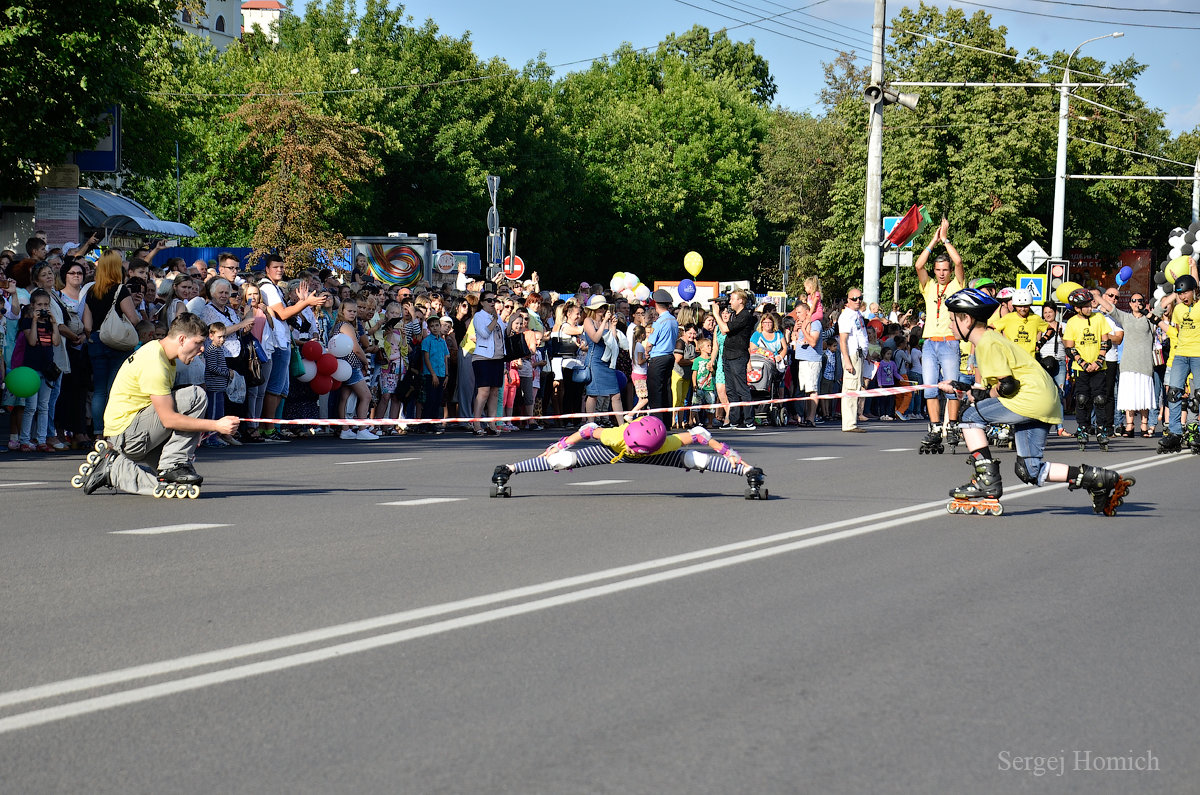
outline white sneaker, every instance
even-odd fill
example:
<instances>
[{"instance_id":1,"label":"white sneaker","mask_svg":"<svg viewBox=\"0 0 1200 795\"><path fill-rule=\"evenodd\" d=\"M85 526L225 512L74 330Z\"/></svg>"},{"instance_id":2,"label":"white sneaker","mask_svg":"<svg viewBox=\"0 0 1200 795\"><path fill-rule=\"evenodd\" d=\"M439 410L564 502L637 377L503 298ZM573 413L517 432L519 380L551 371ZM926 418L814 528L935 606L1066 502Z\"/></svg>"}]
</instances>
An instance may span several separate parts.
<instances>
[{"instance_id":1,"label":"white sneaker","mask_svg":"<svg viewBox=\"0 0 1200 795\"><path fill-rule=\"evenodd\" d=\"M368 428L363 428L357 432L354 438L358 440L367 440L367 441L380 439L380 437Z\"/></svg>"},{"instance_id":2,"label":"white sneaker","mask_svg":"<svg viewBox=\"0 0 1200 795\"><path fill-rule=\"evenodd\" d=\"M347 440L353 440L358 438L357 434L355 430L351 428L345 428L340 434L340 439Z\"/></svg>"}]
</instances>

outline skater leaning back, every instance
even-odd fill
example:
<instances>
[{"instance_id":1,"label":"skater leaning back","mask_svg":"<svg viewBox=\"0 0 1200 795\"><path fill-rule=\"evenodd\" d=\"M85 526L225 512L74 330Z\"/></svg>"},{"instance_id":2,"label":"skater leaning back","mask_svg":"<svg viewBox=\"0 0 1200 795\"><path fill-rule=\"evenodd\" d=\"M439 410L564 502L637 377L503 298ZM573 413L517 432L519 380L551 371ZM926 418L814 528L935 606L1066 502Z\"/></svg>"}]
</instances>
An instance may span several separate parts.
<instances>
[{"instance_id":1,"label":"skater leaning back","mask_svg":"<svg viewBox=\"0 0 1200 795\"><path fill-rule=\"evenodd\" d=\"M201 434L208 431L230 436L238 429L239 417L227 416L214 420L204 419L208 399L200 386L186 386L172 393L177 361L187 364L202 352L208 326L194 314L183 312L176 317L164 339L147 343L126 359L116 376L104 414L104 432L109 441L107 449L88 473L81 470L83 488L88 495L104 485L123 492L150 496L163 492L164 485L195 486L190 496L195 496L202 481L191 463Z\"/></svg>"},{"instance_id":2,"label":"skater leaning back","mask_svg":"<svg viewBox=\"0 0 1200 795\"><path fill-rule=\"evenodd\" d=\"M1122 477L1116 472L1083 464L1076 466L1045 462L1042 457L1048 429L1063 420L1056 383L1031 355L999 333L986 327L989 319L999 306L997 300L976 289L967 289L947 297L946 306L951 314L951 325L956 338L974 343L982 383L975 387L976 400L962 413L961 426L974 474L970 482L950 491L952 512L1000 513L996 502L1002 493L999 463L989 450L985 429L988 423L1009 424L1015 429L1016 475L1023 482L1040 486L1046 482L1066 482L1070 490L1085 488L1092 496L1095 513L1113 514L1134 480ZM942 381L937 385L944 392L959 391L952 381Z\"/></svg>"}]
</instances>

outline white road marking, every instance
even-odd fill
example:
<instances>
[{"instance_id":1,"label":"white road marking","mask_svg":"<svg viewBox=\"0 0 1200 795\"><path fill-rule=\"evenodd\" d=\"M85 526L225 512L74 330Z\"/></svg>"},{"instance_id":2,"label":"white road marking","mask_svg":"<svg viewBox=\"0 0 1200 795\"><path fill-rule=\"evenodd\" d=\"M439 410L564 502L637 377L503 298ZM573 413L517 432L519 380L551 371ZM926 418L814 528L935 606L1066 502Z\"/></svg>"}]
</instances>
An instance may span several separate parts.
<instances>
[{"instance_id":1,"label":"white road marking","mask_svg":"<svg viewBox=\"0 0 1200 795\"><path fill-rule=\"evenodd\" d=\"M263 661L62 704L0 718L0 734L105 710L326 660L493 621L599 597L901 526L923 520L946 516L944 499L742 541L533 585L193 655L8 692L0 694L0 708L166 674L315 643L451 613L483 607L698 560L700 562L508 606ZM1117 465L1118 472L1135 471L1180 461L1177 457L1151 456ZM1035 487L1023 484L1009 491L1007 498L1033 493ZM1065 482L1036 488L1039 493L1064 489ZM752 550L711 560L701 560L743 550Z\"/></svg>"},{"instance_id":2,"label":"white road marking","mask_svg":"<svg viewBox=\"0 0 1200 795\"><path fill-rule=\"evenodd\" d=\"M207 529L231 526L230 524L224 523L191 523L184 524L161 526L126 530L116 531L111 531L110 534L150 535L182 532L194 530Z\"/></svg>"},{"instance_id":3,"label":"white road marking","mask_svg":"<svg viewBox=\"0 0 1200 795\"><path fill-rule=\"evenodd\" d=\"M0 484L0 488L19 487L42 485L46 485L48 483L39 481L40 482L24 482Z\"/></svg>"},{"instance_id":4,"label":"white road marking","mask_svg":"<svg viewBox=\"0 0 1200 795\"><path fill-rule=\"evenodd\" d=\"M422 498L417 499L380 503L377 505L388 506L418 506L461 501L467 498Z\"/></svg>"},{"instance_id":5,"label":"white road marking","mask_svg":"<svg viewBox=\"0 0 1200 795\"><path fill-rule=\"evenodd\" d=\"M796 460L801 461L806 461L815 462L831 460L835 460L841 457L839 456L814 456L816 457L801 458Z\"/></svg>"},{"instance_id":6,"label":"white road marking","mask_svg":"<svg viewBox=\"0 0 1200 795\"><path fill-rule=\"evenodd\" d=\"M909 452L914 450L917 448L890 448L881 450L881 452Z\"/></svg>"},{"instance_id":7,"label":"white road marking","mask_svg":"<svg viewBox=\"0 0 1200 795\"><path fill-rule=\"evenodd\" d=\"M369 464L379 463L398 462L421 460L419 457L408 457L406 458L395 458L372 460L341 462L334 462L334 464L339 466L344 465Z\"/></svg>"},{"instance_id":8,"label":"white road marking","mask_svg":"<svg viewBox=\"0 0 1200 795\"><path fill-rule=\"evenodd\" d=\"M757 436L773 435L777 435L783 433L783 431L770 431L768 432L757 432Z\"/></svg>"},{"instance_id":9,"label":"white road marking","mask_svg":"<svg viewBox=\"0 0 1200 795\"><path fill-rule=\"evenodd\" d=\"M621 484L631 482L628 480L596 480L594 481L588 481L572 483L571 485L578 486L599 486Z\"/></svg>"}]
</instances>

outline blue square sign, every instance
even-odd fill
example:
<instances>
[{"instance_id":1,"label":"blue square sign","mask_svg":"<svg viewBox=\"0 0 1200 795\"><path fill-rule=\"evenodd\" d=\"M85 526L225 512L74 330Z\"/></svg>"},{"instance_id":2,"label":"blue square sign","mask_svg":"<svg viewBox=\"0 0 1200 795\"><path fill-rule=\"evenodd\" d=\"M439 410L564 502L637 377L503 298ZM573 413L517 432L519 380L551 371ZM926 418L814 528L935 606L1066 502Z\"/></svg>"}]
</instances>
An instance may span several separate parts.
<instances>
[{"instance_id":1,"label":"blue square sign","mask_svg":"<svg viewBox=\"0 0 1200 795\"><path fill-rule=\"evenodd\" d=\"M1017 279L1017 289L1027 289L1031 293L1034 304L1041 304L1045 302L1046 290L1046 276L1043 274L1033 274L1029 275L1019 275Z\"/></svg>"}]
</instances>

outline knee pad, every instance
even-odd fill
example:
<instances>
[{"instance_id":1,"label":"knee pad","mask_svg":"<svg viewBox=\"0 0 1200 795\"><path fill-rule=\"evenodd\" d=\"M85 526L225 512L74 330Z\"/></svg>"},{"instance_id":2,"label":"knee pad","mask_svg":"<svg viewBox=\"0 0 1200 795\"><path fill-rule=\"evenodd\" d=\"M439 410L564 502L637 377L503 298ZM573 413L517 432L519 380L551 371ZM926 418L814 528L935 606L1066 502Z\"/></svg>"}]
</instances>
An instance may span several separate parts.
<instances>
[{"instance_id":1,"label":"knee pad","mask_svg":"<svg viewBox=\"0 0 1200 795\"><path fill-rule=\"evenodd\" d=\"M1184 395L1184 390L1176 387L1169 387L1166 396L1168 402L1178 402L1182 400Z\"/></svg>"},{"instance_id":2,"label":"knee pad","mask_svg":"<svg viewBox=\"0 0 1200 795\"><path fill-rule=\"evenodd\" d=\"M698 451L689 450L684 452L683 459L684 467L690 470L706 471L710 458L710 454Z\"/></svg>"},{"instance_id":3,"label":"knee pad","mask_svg":"<svg viewBox=\"0 0 1200 795\"><path fill-rule=\"evenodd\" d=\"M571 469L575 467L578 461L578 457L576 453L570 450L561 450L547 457L547 460L555 471L559 471Z\"/></svg>"},{"instance_id":4,"label":"knee pad","mask_svg":"<svg viewBox=\"0 0 1200 795\"><path fill-rule=\"evenodd\" d=\"M1090 409L1093 403L1093 398L1089 395L1076 395L1076 402L1077 410L1085 410Z\"/></svg>"},{"instance_id":5,"label":"knee pad","mask_svg":"<svg viewBox=\"0 0 1200 795\"><path fill-rule=\"evenodd\" d=\"M1048 475L1049 465L1039 459L1018 457L1015 462L1014 469L1018 478L1023 482L1039 486L1043 484ZM1031 470L1028 466L1031 462L1035 468Z\"/></svg>"},{"instance_id":6,"label":"knee pad","mask_svg":"<svg viewBox=\"0 0 1200 795\"><path fill-rule=\"evenodd\" d=\"M1093 398L1092 405L1098 410L1107 405L1108 401L1107 395L1103 393L1097 395Z\"/></svg>"}]
</instances>

